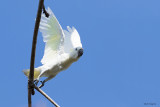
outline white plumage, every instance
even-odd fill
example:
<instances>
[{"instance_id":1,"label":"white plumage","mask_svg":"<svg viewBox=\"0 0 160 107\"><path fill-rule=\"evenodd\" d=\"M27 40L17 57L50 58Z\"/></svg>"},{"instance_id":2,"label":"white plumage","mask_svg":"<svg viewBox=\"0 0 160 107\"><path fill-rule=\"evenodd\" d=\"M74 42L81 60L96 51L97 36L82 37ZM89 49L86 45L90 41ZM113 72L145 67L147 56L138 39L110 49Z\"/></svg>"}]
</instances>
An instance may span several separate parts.
<instances>
[{"instance_id":1,"label":"white plumage","mask_svg":"<svg viewBox=\"0 0 160 107\"><path fill-rule=\"evenodd\" d=\"M81 42L80 37L77 31L74 27L70 28L71 27L67 26L67 30L63 30L61 26L53 13L49 7L47 11L48 12L50 16L48 18L43 15L42 13L42 16L40 24L40 31L42 32L43 40L45 43L45 48L44 55L41 61L42 65L42 66L35 68L34 79L40 80L38 79L41 77L49 77L43 82L45 82L56 76L59 72L66 69L74 62L78 60L83 53L82 45ZM29 74L29 70L23 70L24 73L27 77Z\"/></svg>"}]
</instances>

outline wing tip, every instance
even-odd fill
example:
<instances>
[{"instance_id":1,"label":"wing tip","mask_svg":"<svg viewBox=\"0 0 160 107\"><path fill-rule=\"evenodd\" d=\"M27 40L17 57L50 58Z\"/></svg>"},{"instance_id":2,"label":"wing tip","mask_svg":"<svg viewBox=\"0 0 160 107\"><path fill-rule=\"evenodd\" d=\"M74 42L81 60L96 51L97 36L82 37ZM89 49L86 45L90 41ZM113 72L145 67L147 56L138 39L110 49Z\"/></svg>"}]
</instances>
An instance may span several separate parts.
<instances>
[{"instance_id":1,"label":"wing tip","mask_svg":"<svg viewBox=\"0 0 160 107\"><path fill-rule=\"evenodd\" d=\"M67 30L71 33L75 31L77 31L75 27L73 25L72 27L68 26L67 25Z\"/></svg>"}]
</instances>

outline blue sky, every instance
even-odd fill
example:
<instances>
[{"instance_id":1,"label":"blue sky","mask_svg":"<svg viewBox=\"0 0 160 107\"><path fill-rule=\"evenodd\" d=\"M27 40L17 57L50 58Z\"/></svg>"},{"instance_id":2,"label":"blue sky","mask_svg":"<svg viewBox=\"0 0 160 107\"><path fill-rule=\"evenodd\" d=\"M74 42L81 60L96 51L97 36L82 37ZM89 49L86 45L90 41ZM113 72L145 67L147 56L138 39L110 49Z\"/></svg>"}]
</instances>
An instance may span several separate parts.
<instances>
[{"instance_id":1,"label":"blue sky","mask_svg":"<svg viewBox=\"0 0 160 107\"><path fill-rule=\"evenodd\" d=\"M66 26L75 26L81 36L84 50L84 54L79 61L75 63L67 70L58 74L55 78L46 83L46 85L42 89L62 107L151 107L151 103L155 107L160 107L160 13L160 1L158 0L45 0L45 5L51 8L62 26L63 29L66 29ZM21 71L24 69L29 68L33 32L37 9L38 4L38 0L18 0L14 1L5 0L1 1L0 11L1 15L0 20L1 38L0 47L1 51L0 55L1 63L1 75L0 82L1 86L0 91L0 105L4 107L27 107L27 79ZM51 103L45 99L42 95L36 92L35 96L32 97L33 107L52 107ZM41 65L40 61L43 55L44 47L44 42L43 44L41 33L39 33L37 45L35 67L40 66ZM150 105L145 105L144 103L148 103Z\"/></svg>"}]
</instances>

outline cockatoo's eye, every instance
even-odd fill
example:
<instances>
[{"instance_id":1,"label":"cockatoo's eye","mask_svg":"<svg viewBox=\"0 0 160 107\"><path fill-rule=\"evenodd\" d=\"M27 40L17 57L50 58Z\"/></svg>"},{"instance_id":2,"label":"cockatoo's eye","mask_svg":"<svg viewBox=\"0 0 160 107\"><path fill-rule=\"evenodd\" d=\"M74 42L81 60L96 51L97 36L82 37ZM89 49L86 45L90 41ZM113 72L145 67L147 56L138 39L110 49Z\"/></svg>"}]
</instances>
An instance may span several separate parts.
<instances>
[{"instance_id":1,"label":"cockatoo's eye","mask_svg":"<svg viewBox=\"0 0 160 107\"><path fill-rule=\"evenodd\" d=\"M76 48L75 50L77 51L79 49Z\"/></svg>"}]
</instances>

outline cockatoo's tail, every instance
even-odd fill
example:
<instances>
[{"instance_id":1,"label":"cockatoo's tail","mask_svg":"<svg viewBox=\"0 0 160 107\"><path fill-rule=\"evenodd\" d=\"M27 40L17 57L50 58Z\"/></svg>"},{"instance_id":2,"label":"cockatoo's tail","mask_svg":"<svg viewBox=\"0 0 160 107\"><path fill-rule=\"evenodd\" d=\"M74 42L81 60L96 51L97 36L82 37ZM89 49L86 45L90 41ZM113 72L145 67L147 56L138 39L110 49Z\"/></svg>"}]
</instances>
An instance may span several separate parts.
<instances>
[{"instance_id":1,"label":"cockatoo's tail","mask_svg":"<svg viewBox=\"0 0 160 107\"><path fill-rule=\"evenodd\" d=\"M43 15L42 13L42 18L40 24L40 30L42 33L44 43L45 41L45 46L44 55L41 61L42 62L42 66L35 68L34 78L39 80L40 77L47 77L49 78L45 79L45 82L56 76L59 72L68 68L71 64L79 59L83 54L83 50L81 42L80 37L77 31L74 27L70 28L71 27L67 26L67 30L63 30L61 26L53 13L49 7L47 11L48 12L50 16L48 18ZM29 70L25 70L23 71L26 76L30 75L29 74Z\"/></svg>"},{"instance_id":2,"label":"cockatoo's tail","mask_svg":"<svg viewBox=\"0 0 160 107\"><path fill-rule=\"evenodd\" d=\"M40 69L36 68L34 70L34 79L38 78L38 77L40 74ZM30 69L25 69L27 70L23 70L24 74L28 77L29 77Z\"/></svg>"}]
</instances>

